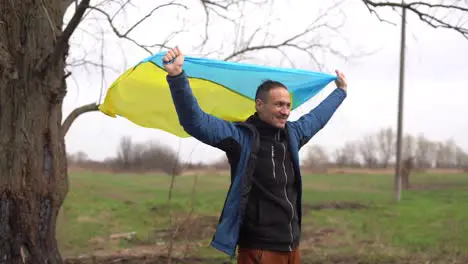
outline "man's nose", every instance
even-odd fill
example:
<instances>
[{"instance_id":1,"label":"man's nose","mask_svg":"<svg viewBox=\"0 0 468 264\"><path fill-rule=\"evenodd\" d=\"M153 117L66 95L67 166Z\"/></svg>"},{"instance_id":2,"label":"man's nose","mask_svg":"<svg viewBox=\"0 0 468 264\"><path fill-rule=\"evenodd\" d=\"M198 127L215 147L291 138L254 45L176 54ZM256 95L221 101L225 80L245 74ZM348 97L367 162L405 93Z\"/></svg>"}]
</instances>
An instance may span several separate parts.
<instances>
[{"instance_id":1,"label":"man's nose","mask_svg":"<svg viewBox=\"0 0 468 264\"><path fill-rule=\"evenodd\" d=\"M289 115L290 111L291 110L287 107L283 107L282 109L281 107L280 113L283 115Z\"/></svg>"}]
</instances>

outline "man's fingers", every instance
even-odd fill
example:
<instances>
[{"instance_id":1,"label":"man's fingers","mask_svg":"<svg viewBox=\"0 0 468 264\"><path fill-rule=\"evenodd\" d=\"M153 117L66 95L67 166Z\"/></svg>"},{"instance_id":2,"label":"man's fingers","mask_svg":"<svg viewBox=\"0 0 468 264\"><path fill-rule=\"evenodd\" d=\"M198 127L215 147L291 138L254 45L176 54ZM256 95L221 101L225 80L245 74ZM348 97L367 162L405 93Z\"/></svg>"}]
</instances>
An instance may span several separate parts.
<instances>
[{"instance_id":1,"label":"man's fingers","mask_svg":"<svg viewBox=\"0 0 468 264\"><path fill-rule=\"evenodd\" d=\"M163 61L167 63L168 62L173 60L178 57L182 55L182 53L178 47L177 46L174 48L172 48L168 50L163 58Z\"/></svg>"},{"instance_id":2,"label":"man's fingers","mask_svg":"<svg viewBox=\"0 0 468 264\"><path fill-rule=\"evenodd\" d=\"M168 53L170 55L170 59L173 59L175 56L176 58L176 56L173 50L169 50Z\"/></svg>"},{"instance_id":3,"label":"man's fingers","mask_svg":"<svg viewBox=\"0 0 468 264\"><path fill-rule=\"evenodd\" d=\"M179 48L177 47L176 47L167 51L167 52L163 58L163 61L168 62L181 55L181 52Z\"/></svg>"},{"instance_id":4,"label":"man's fingers","mask_svg":"<svg viewBox=\"0 0 468 264\"><path fill-rule=\"evenodd\" d=\"M337 75L339 79L345 79L345 75L341 72L339 70L335 70L336 74Z\"/></svg>"},{"instance_id":5,"label":"man's fingers","mask_svg":"<svg viewBox=\"0 0 468 264\"><path fill-rule=\"evenodd\" d=\"M177 53L177 57L178 56L182 55L182 53L178 46L177 45L175 49Z\"/></svg>"}]
</instances>

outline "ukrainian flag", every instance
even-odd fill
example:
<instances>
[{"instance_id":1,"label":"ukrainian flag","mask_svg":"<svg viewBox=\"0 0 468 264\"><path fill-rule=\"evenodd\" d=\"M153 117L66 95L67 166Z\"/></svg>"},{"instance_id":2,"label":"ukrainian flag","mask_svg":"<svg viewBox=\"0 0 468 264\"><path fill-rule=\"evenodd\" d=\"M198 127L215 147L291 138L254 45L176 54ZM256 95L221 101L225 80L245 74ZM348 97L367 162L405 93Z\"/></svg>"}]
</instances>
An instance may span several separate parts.
<instances>
[{"instance_id":1,"label":"ukrainian flag","mask_svg":"<svg viewBox=\"0 0 468 264\"><path fill-rule=\"evenodd\" d=\"M254 100L257 87L265 80L269 79L281 82L287 86L291 96L294 109L313 97L337 77L332 75L304 70L263 66L217 60L206 58L200 58L185 56L184 69L194 94L202 110L207 113L228 121L243 121L255 112L255 104ZM159 129L181 137L189 137L179 123L178 118L166 78L167 74L163 67L163 58L166 52L161 52L145 59L129 69L116 79L109 88L103 103L99 106L99 110L105 114L112 117L121 116L142 127Z\"/></svg>"}]
</instances>

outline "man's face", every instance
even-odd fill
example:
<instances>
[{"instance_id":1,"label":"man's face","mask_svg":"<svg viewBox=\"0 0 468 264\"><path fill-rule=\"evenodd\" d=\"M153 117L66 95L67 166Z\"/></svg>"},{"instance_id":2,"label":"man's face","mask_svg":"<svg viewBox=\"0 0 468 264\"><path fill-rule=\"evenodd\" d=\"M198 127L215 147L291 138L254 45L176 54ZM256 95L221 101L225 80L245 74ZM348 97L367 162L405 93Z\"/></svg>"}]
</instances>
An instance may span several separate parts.
<instances>
[{"instance_id":1,"label":"man's face","mask_svg":"<svg viewBox=\"0 0 468 264\"><path fill-rule=\"evenodd\" d=\"M266 122L278 128L284 128L286 124L288 118L290 114L291 105L291 101L289 93L284 87L278 87L270 90L265 102L257 98L256 105L257 111L261 119Z\"/></svg>"}]
</instances>

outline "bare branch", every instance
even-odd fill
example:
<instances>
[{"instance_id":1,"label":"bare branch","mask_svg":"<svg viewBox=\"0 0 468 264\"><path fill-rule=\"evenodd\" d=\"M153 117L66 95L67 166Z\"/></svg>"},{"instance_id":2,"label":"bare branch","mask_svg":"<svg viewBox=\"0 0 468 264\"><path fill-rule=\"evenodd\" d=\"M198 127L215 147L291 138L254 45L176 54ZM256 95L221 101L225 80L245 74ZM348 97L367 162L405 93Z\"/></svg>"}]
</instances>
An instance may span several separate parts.
<instances>
[{"instance_id":1,"label":"bare branch","mask_svg":"<svg viewBox=\"0 0 468 264\"><path fill-rule=\"evenodd\" d=\"M100 53L100 60L101 78L101 83L100 96L98 102L101 102L101 98L102 99L105 82L105 78L104 61L104 49L105 43L106 42L102 41ZM101 32L101 35L104 41L104 32Z\"/></svg>"},{"instance_id":2,"label":"bare branch","mask_svg":"<svg viewBox=\"0 0 468 264\"><path fill-rule=\"evenodd\" d=\"M116 68L114 64L107 65L104 61L105 56L104 51L104 47L105 39L104 34L104 30L99 24L99 35L80 28L80 30L88 36L92 38L97 42L100 43L101 48L99 54L99 62L97 62L97 58L95 59L91 58L89 51L87 50L78 43L73 45L80 47L83 53L81 56L75 54L76 58L68 58L71 60L67 63L67 67L71 68L70 71L79 67L84 67L88 74L91 75L96 72L95 68L99 68L101 75L101 94L102 94L104 79L104 70L110 70L114 73L118 75L121 73L121 69ZM95 47L91 51L96 51ZM101 98L97 101L100 102Z\"/></svg>"},{"instance_id":3,"label":"bare branch","mask_svg":"<svg viewBox=\"0 0 468 264\"><path fill-rule=\"evenodd\" d=\"M60 36L53 52L50 58L50 63L55 64L63 55L68 45L69 40L73 33L80 23L83 16L85 12L89 6L90 0L82 0L78 6L73 16L65 29Z\"/></svg>"},{"instance_id":4,"label":"bare branch","mask_svg":"<svg viewBox=\"0 0 468 264\"><path fill-rule=\"evenodd\" d=\"M90 104L84 105L73 110L68 116L65 120L62 125L62 134L65 136L74 121L81 115L85 113L96 111L98 111L98 106L95 102Z\"/></svg>"},{"instance_id":5,"label":"bare branch","mask_svg":"<svg viewBox=\"0 0 468 264\"><path fill-rule=\"evenodd\" d=\"M172 228L173 224L173 211L172 197L177 174L176 172L181 169L180 168L180 162L175 162L173 165L173 169L171 175L171 180L168 194L169 222L169 223ZM175 237L177 235L178 229L181 226L177 226L177 227L173 232L170 238L167 254L168 254L168 263L171 263L172 256ZM179 146L177 154L177 160L180 161L180 156L181 142L179 138ZM190 219L188 218L188 216L186 220Z\"/></svg>"},{"instance_id":6,"label":"bare branch","mask_svg":"<svg viewBox=\"0 0 468 264\"><path fill-rule=\"evenodd\" d=\"M204 32L205 30L205 35L200 45L194 49L203 49L207 42L209 37L208 31L211 20L211 15L212 13L235 26L238 22L238 18L231 18L228 16L229 12L228 12L231 7L235 6L239 6L240 4L248 2L250 4L258 5L260 9L262 4L266 3L270 0L259 0L256 2L252 0L247 1L229 0L219 1L199 0L203 6L205 15L205 25Z\"/></svg>"},{"instance_id":7,"label":"bare branch","mask_svg":"<svg viewBox=\"0 0 468 264\"><path fill-rule=\"evenodd\" d=\"M374 15L382 22L387 23L391 25L396 26L396 23L390 21L382 18L376 10L374 10L371 6L366 4L366 6L370 13Z\"/></svg>"},{"instance_id":8,"label":"bare branch","mask_svg":"<svg viewBox=\"0 0 468 264\"><path fill-rule=\"evenodd\" d=\"M200 45L201 47L205 45L208 39L208 28L210 19L208 7L203 0L201 1L204 7L205 17L206 21L205 22L205 36L201 44Z\"/></svg>"},{"instance_id":9,"label":"bare branch","mask_svg":"<svg viewBox=\"0 0 468 264\"><path fill-rule=\"evenodd\" d=\"M124 8L131 5L131 0L127 0L123 3L119 3L120 6L114 14L105 11L106 7L105 6L111 2L104 0L93 6L86 5L86 7L93 11L96 11L104 16L113 32L117 37L127 39L151 54L153 52L149 49L156 47L165 47L171 39L183 30L175 31L168 36L168 38L161 43L149 45L145 45L138 42L130 36L132 32L146 20L155 14L154 13L163 8L171 7L181 7L187 9L187 6L172 1L168 3L159 5L153 8L153 9L123 32L118 30L117 26L114 25L114 20L118 13L124 11ZM97 59L87 59L88 55L86 51L84 52L84 56L81 58L68 63L68 66L76 67L77 66L90 66L99 67L101 78L101 89L98 102L101 101L105 84L105 68L111 69L118 74L119 70L105 64L104 60L105 56L104 44L105 36L102 27L99 34L88 32L82 28L83 32L89 35L100 43L99 63ZM76 109L68 116L63 125L63 133L66 134L72 123L79 115L89 112L98 110L97 104L89 104ZM82 1L79 6L90 2L88 1ZM71 21L69 25L71 29L70 25L75 25ZM100 23L96 23L100 27Z\"/></svg>"},{"instance_id":10,"label":"bare branch","mask_svg":"<svg viewBox=\"0 0 468 264\"><path fill-rule=\"evenodd\" d=\"M317 17L313 19L307 27L296 33L291 35L285 39L273 41L268 41L267 39L276 37L274 33L270 33L269 28L273 21L268 22L264 25L260 25L249 37L239 36L241 43L236 42L233 52L223 58L225 60L238 61L245 58L245 55L263 50L273 50L279 52L283 59L288 62L291 66L295 67L294 60L290 58L291 54L287 51L295 50L303 53L321 70L324 66L324 62L316 56L319 52L327 52L343 59L348 59L347 55L332 47L331 43L325 43L329 38L321 36L320 32L334 33L341 35L339 30L344 24L345 16L340 10L339 13L343 18L341 22L333 26L327 18L332 10L337 10L341 2L339 1L331 5L327 10L320 13ZM244 30L238 30L237 34L244 35Z\"/></svg>"},{"instance_id":11,"label":"bare branch","mask_svg":"<svg viewBox=\"0 0 468 264\"><path fill-rule=\"evenodd\" d=\"M131 32L154 14L154 13L162 8L174 6L175 7L180 7L187 10L187 6L172 1L168 3L156 6L147 14L127 29L124 33L120 32L114 24L114 19L116 15L123 7L125 5L129 4L130 1L128 1L112 16L105 11L100 8L96 6L92 6L89 8L98 12L104 16L107 20L112 30L117 37L125 39L133 43L144 50L150 54L154 53L149 49L156 47L163 48L167 48L167 43L174 35L173 33L167 40L162 43L148 45L142 44L137 41L129 36ZM185 30L175 31L176 34L184 31Z\"/></svg>"},{"instance_id":12,"label":"bare branch","mask_svg":"<svg viewBox=\"0 0 468 264\"><path fill-rule=\"evenodd\" d=\"M122 11L124 10L126 6L131 4L131 0L127 0L125 3L121 4L121 5L118 10L113 14L115 15L113 15L111 20L114 20L117 15Z\"/></svg>"},{"instance_id":13,"label":"bare branch","mask_svg":"<svg viewBox=\"0 0 468 264\"><path fill-rule=\"evenodd\" d=\"M67 64L67 65L72 67L76 67L85 66L83 67L90 66L97 67L107 69L112 71L117 74L120 74L121 72L120 70L115 68L108 65L106 65L101 62L96 62L82 58L84 59L75 60Z\"/></svg>"},{"instance_id":14,"label":"bare branch","mask_svg":"<svg viewBox=\"0 0 468 264\"><path fill-rule=\"evenodd\" d=\"M169 3L160 5L151 10L151 12L150 12L138 21L125 32L122 36L128 36L133 29L134 29L144 21L153 15L153 13L162 8L172 6L178 6L186 9L188 8L184 5L177 3L171 2Z\"/></svg>"},{"instance_id":15,"label":"bare branch","mask_svg":"<svg viewBox=\"0 0 468 264\"><path fill-rule=\"evenodd\" d=\"M362 0L371 13L375 14L381 20L377 13L376 9L383 7L390 7L396 10L401 8L405 8L409 11L418 16L420 20L434 28L440 28L451 29L461 34L468 39L468 25L466 20L459 19L458 22L451 22L447 19L453 16L453 12L460 12L460 14L468 14L468 1L453 1L453 4L443 4L443 0L441 4L432 4L422 1L407 3L387 1L381 1L381 2L369 0ZM435 11L446 11L448 15L440 17L436 16Z\"/></svg>"},{"instance_id":16,"label":"bare branch","mask_svg":"<svg viewBox=\"0 0 468 264\"><path fill-rule=\"evenodd\" d=\"M222 4L222 3L206 0L201 0L202 3L205 7L212 6L220 8L226 10L228 9L230 5L234 4L234 1L227 1L227 3Z\"/></svg>"}]
</instances>

